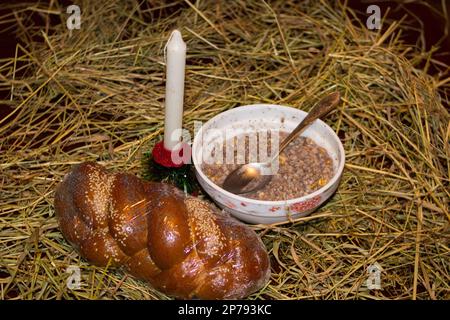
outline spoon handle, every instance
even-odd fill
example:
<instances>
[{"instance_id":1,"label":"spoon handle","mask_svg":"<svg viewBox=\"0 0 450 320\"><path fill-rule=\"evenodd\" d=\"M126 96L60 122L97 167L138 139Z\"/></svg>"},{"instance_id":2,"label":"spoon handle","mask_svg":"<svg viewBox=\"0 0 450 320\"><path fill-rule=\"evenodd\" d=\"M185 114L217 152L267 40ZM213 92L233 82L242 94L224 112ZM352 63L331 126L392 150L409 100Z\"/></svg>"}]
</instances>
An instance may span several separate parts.
<instances>
[{"instance_id":1,"label":"spoon handle","mask_svg":"<svg viewBox=\"0 0 450 320\"><path fill-rule=\"evenodd\" d=\"M340 101L340 95L337 91L328 95L317 103L311 110L307 115L291 133L284 139L280 145L279 149L272 159L272 161L276 159L279 155L287 146L290 142L296 138L299 133L317 119L326 115L336 107Z\"/></svg>"}]
</instances>

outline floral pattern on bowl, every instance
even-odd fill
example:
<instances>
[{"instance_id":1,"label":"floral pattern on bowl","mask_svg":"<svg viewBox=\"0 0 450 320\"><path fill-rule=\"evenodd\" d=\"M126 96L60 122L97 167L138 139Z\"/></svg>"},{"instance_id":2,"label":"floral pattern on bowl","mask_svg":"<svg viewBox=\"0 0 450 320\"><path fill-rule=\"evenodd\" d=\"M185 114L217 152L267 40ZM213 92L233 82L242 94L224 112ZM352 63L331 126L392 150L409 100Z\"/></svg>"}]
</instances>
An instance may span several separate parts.
<instances>
[{"instance_id":1,"label":"floral pattern on bowl","mask_svg":"<svg viewBox=\"0 0 450 320\"><path fill-rule=\"evenodd\" d=\"M293 213L302 213L318 206L321 201L321 197L322 196L318 195L312 198L289 205L289 211Z\"/></svg>"}]
</instances>

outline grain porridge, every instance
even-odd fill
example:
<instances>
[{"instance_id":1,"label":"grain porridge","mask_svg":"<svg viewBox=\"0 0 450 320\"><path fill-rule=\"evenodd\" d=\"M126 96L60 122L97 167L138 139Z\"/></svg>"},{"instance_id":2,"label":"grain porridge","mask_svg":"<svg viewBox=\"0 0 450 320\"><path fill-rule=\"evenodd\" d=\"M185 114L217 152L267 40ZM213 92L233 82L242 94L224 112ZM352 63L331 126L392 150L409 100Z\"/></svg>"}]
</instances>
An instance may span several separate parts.
<instances>
[{"instance_id":1,"label":"grain porridge","mask_svg":"<svg viewBox=\"0 0 450 320\"><path fill-rule=\"evenodd\" d=\"M318 145L312 139L305 137L299 136L292 141L280 155L278 172L274 175L272 179L264 188L248 193L242 194L242 196L253 199L270 201L287 200L304 196L317 190L329 182L334 175L333 162L327 151ZM267 146L266 154L270 157L271 153L271 144L278 140L271 133L267 132L267 142L260 144L259 132L255 141L256 148L250 148L251 144L248 134L242 134L226 141L218 149L211 152L211 157L216 156L215 152L222 152L223 157L218 161L211 164L207 163L202 164L202 171L216 184L221 186L228 174L237 168L240 164L258 161L263 161L268 159L260 159L258 152L261 144ZM278 141L281 142L288 134L287 132L280 132ZM232 161L227 161L226 152L231 145L232 151L228 156L228 160L230 159L230 154ZM241 154L244 149L246 154ZM238 152L239 146L242 151ZM251 154L248 150L252 150Z\"/></svg>"}]
</instances>

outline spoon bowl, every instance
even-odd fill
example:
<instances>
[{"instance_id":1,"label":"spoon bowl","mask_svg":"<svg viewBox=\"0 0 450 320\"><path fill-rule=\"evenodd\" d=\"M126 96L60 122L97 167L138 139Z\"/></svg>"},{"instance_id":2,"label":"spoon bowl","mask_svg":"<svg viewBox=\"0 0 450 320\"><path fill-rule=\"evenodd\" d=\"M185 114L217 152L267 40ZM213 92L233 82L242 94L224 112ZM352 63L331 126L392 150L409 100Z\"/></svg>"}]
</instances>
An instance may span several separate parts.
<instances>
[{"instance_id":1,"label":"spoon bowl","mask_svg":"<svg viewBox=\"0 0 450 320\"><path fill-rule=\"evenodd\" d=\"M264 224L287 222L305 216L313 212L332 196L337 188L341 179L345 163L345 151L339 138L333 129L321 120L316 121L302 132L302 136L310 138L318 145L326 150L332 159L334 174L333 178L324 186L312 193L301 197L274 201L254 199L235 194L227 191L210 179L203 171L203 165L211 159L211 145L221 146L226 138L256 132L261 128L274 131L279 130L290 133L308 113L299 109L281 105L265 104L254 104L241 106L219 113L204 123L196 133L192 147L192 157L196 177L204 192L223 210L241 220L249 223Z\"/></svg>"},{"instance_id":2,"label":"spoon bowl","mask_svg":"<svg viewBox=\"0 0 450 320\"><path fill-rule=\"evenodd\" d=\"M274 156L269 161L261 163L256 162L242 165L231 172L226 178L222 186L227 191L236 194L243 194L252 192L261 189L269 183L273 177L273 173L271 169L274 161L278 161L278 156L301 132L316 120L329 114L340 103L340 96L339 92L333 92L322 99L316 104L308 114L287 137L283 140Z\"/></svg>"},{"instance_id":3,"label":"spoon bowl","mask_svg":"<svg viewBox=\"0 0 450 320\"><path fill-rule=\"evenodd\" d=\"M253 162L240 166L231 172L227 177L223 184L223 188L228 191L232 193L239 194L243 194L252 192L262 188L270 182L273 176L269 163Z\"/></svg>"}]
</instances>

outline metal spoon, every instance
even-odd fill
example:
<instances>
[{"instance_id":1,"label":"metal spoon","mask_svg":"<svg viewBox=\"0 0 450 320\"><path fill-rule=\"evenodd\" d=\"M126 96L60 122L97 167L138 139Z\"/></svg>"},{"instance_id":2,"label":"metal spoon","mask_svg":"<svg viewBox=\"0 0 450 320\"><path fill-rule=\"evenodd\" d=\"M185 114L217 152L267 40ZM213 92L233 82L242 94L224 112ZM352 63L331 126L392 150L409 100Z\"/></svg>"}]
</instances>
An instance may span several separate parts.
<instances>
[{"instance_id":1,"label":"metal spoon","mask_svg":"<svg viewBox=\"0 0 450 320\"><path fill-rule=\"evenodd\" d=\"M291 133L281 143L277 153L267 162L256 162L243 165L232 171L225 179L222 188L232 193L239 194L248 193L263 188L273 178L272 167L272 163L277 159L279 155L287 146L291 142L297 137L300 132L311 124L317 119L326 115L336 107L340 100L340 96L339 92L333 92L318 102L307 115Z\"/></svg>"}]
</instances>

